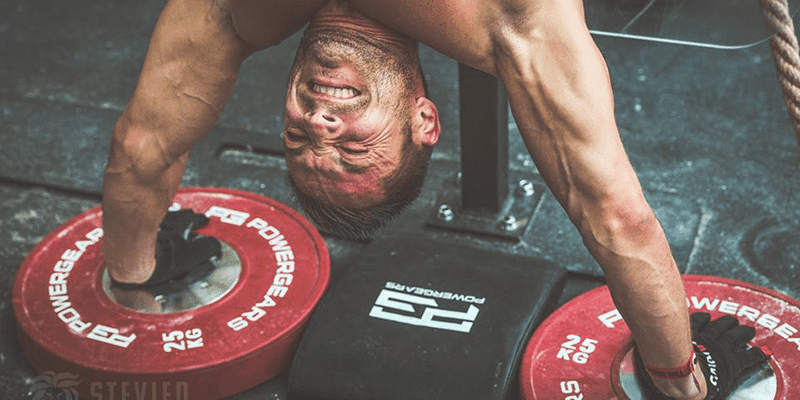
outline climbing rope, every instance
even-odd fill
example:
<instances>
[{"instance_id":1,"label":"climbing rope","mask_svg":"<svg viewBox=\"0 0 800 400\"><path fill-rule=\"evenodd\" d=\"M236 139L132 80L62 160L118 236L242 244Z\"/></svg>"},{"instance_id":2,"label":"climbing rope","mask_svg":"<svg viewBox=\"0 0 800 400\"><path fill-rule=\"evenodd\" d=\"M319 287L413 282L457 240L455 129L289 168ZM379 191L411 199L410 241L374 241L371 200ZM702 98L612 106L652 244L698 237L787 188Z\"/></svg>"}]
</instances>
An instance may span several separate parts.
<instances>
[{"instance_id":1,"label":"climbing rope","mask_svg":"<svg viewBox=\"0 0 800 400\"><path fill-rule=\"evenodd\" d=\"M774 60L778 70L779 80L783 89L784 99L789 111L790 117L795 127L798 140L800 142L800 57L798 53L798 43L793 22L788 9L787 0L761 0L761 7L762 13L767 22L770 32L774 32L771 38L771 46Z\"/></svg>"}]
</instances>

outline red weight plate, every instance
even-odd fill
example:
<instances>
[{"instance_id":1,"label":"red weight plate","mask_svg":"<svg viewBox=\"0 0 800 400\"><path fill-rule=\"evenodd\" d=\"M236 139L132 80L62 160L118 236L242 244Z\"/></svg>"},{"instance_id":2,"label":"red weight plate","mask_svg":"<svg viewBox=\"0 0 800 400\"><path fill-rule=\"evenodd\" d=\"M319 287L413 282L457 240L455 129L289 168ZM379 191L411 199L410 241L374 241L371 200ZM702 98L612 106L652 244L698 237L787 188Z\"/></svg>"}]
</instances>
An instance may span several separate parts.
<instances>
[{"instance_id":1,"label":"red weight plate","mask_svg":"<svg viewBox=\"0 0 800 400\"><path fill-rule=\"evenodd\" d=\"M329 258L323 239L308 221L288 207L270 199L244 192L224 189L194 188L180 190L175 197L176 204L210 216L209 224L197 232L219 239L234 249L241 262L241 272L237 283L219 300L195 309L169 314L152 314L135 311L116 304L102 291L101 280L103 273L101 211L98 207L77 216L50 234L34 248L21 267L15 281L13 301L21 344L28 359L36 370L78 375L80 396L87 399L133 398L185 400L219 399L247 389L272 378L286 368L307 318L326 288L329 278Z\"/></svg>"},{"instance_id":2,"label":"red weight plate","mask_svg":"<svg viewBox=\"0 0 800 400\"><path fill-rule=\"evenodd\" d=\"M631 376L633 372L630 357L632 346L630 331L613 305L608 289L604 286L590 291L570 301L554 312L538 327L528 344L522 361L521 376L522 395L524 400L589 400L593 399L614 400L628 399L619 376ZM781 400L795 399L800 388L800 302L782 294L746 283L717 277L685 275L684 279L690 312L700 311L709 312L713 319L726 314L736 316L740 322L758 328L753 344L768 346L775 352L769 363L774 373L774 399ZM755 398L765 399L763 395Z\"/></svg>"}]
</instances>

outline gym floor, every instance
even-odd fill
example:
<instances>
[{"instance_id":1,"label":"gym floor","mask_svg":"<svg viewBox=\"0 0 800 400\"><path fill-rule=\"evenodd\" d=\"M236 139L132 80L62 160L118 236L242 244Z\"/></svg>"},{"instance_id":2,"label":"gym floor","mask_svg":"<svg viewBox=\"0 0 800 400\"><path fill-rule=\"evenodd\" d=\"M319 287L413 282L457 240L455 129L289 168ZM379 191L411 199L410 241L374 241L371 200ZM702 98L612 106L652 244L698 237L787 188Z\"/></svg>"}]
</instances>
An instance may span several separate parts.
<instances>
[{"instance_id":1,"label":"gym floor","mask_svg":"<svg viewBox=\"0 0 800 400\"><path fill-rule=\"evenodd\" d=\"M650 202L665 229L682 272L728 277L770 288L798 299L800 284L800 148L785 106L768 42L737 50L710 49L596 36L597 43L607 59L615 91L616 111L621 135ZM49 232L71 217L98 204L111 129L132 93L154 23L164 1L38 1L6 0L0 7L0 200L0 399L32 399L31 384L38 374L27 363L18 346L11 297L14 278L27 253ZM243 66L236 93L216 127L193 151L183 185L226 187L258 193L292 205L284 179L285 168L279 136L286 78L299 38L297 34L280 45L249 58ZM439 106L443 129L442 138L434 153L424 191L408 212L388 227L382 235L410 233L465 245L551 259L571 272L561 302L602 283L602 271L583 247L580 237L551 195L545 192L521 241L505 241L464 233L452 233L427 227L424 221L438 209L437 196L443 186L455 178L459 168L459 140L457 63L422 45L421 56L433 99ZM541 181L512 121L509 126L511 177ZM326 237L331 252L333 277L365 245ZM284 376L232 398L239 399L285 398ZM751 16L751 23L761 23L760 16Z\"/></svg>"}]
</instances>

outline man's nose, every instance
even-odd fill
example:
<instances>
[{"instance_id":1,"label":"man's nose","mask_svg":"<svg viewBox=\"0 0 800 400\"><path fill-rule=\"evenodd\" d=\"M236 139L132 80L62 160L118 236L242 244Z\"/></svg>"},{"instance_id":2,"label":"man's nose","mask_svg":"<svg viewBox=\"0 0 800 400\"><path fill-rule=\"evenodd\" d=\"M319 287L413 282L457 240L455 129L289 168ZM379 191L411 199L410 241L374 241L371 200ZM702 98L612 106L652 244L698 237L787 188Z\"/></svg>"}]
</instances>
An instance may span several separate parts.
<instances>
[{"instance_id":1,"label":"man's nose","mask_svg":"<svg viewBox=\"0 0 800 400\"><path fill-rule=\"evenodd\" d=\"M310 111L305 114L305 119L309 126L310 135L315 144L321 144L327 140L334 139L339 135L342 125L342 121L339 117L325 109L317 109L319 110Z\"/></svg>"}]
</instances>

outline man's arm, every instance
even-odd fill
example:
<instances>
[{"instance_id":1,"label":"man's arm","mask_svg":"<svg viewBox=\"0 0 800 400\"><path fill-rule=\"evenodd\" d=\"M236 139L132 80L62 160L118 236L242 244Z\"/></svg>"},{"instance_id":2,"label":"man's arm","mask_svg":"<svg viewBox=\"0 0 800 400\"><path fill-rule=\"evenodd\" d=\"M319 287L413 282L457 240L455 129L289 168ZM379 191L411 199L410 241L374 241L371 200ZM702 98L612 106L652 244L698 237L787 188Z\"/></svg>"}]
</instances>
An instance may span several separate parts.
<instances>
[{"instance_id":1,"label":"man's arm","mask_svg":"<svg viewBox=\"0 0 800 400\"><path fill-rule=\"evenodd\" d=\"M631 329L639 351L646 364L654 367L673 368L683 366L691 357L692 345L685 291L663 230L645 199L637 177L625 153L614 118L613 97L606 64L585 26L581 1L540 1L548 12L531 12L510 17L495 36L496 72L507 89L513 113L528 149L552 191L582 235L586 247L602 267L616 305ZM690 376L681 380L654 380L661 391L675 398L700 399L705 397L705 379Z\"/></svg>"},{"instance_id":2,"label":"man's arm","mask_svg":"<svg viewBox=\"0 0 800 400\"><path fill-rule=\"evenodd\" d=\"M111 277L120 282L142 282L148 279L155 266L155 239L158 229L183 175L190 147L204 136L215 124L234 89L237 74L241 63L251 51L251 46L240 40L233 28L227 1L191 0L170 0L158 19L133 97L114 127L112 145L105 174L103 193L105 262Z\"/></svg>"},{"instance_id":3,"label":"man's arm","mask_svg":"<svg viewBox=\"0 0 800 400\"><path fill-rule=\"evenodd\" d=\"M612 91L605 61L593 42L585 23L582 1L576 0L500 0L477 2L457 0L391 2L368 0L351 0L367 15L450 56L458 61L499 77L507 90L513 114L527 147L548 185L582 235L585 245L603 269L616 304L631 329L643 359L649 366L673 368L684 365L692 352L691 335L683 285L662 229L647 202L621 142L614 116ZM681 380L656 382L665 393L681 399L703 398L705 386L704 378L698 378L703 393L699 393L691 377Z\"/></svg>"},{"instance_id":4,"label":"man's arm","mask_svg":"<svg viewBox=\"0 0 800 400\"><path fill-rule=\"evenodd\" d=\"M704 399L708 390L704 371L699 368L684 376L685 367L692 361L692 338L684 286L662 229L646 200L637 177L625 153L614 117L613 96L607 67L586 26L582 0L489 0L477 2L466 0L409 0L402 2L370 0L349 0L364 14L428 45L462 63L499 77L507 91L515 119L528 149L551 190L581 234L585 245L603 269L615 303L631 330L640 355L651 374L659 391L673 398L686 399ZM721 359L731 360L724 388L729 390L741 374L770 355L762 351L741 354L716 344ZM713 397L724 384L707 368Z\"/></svg>"}]
</instances>

